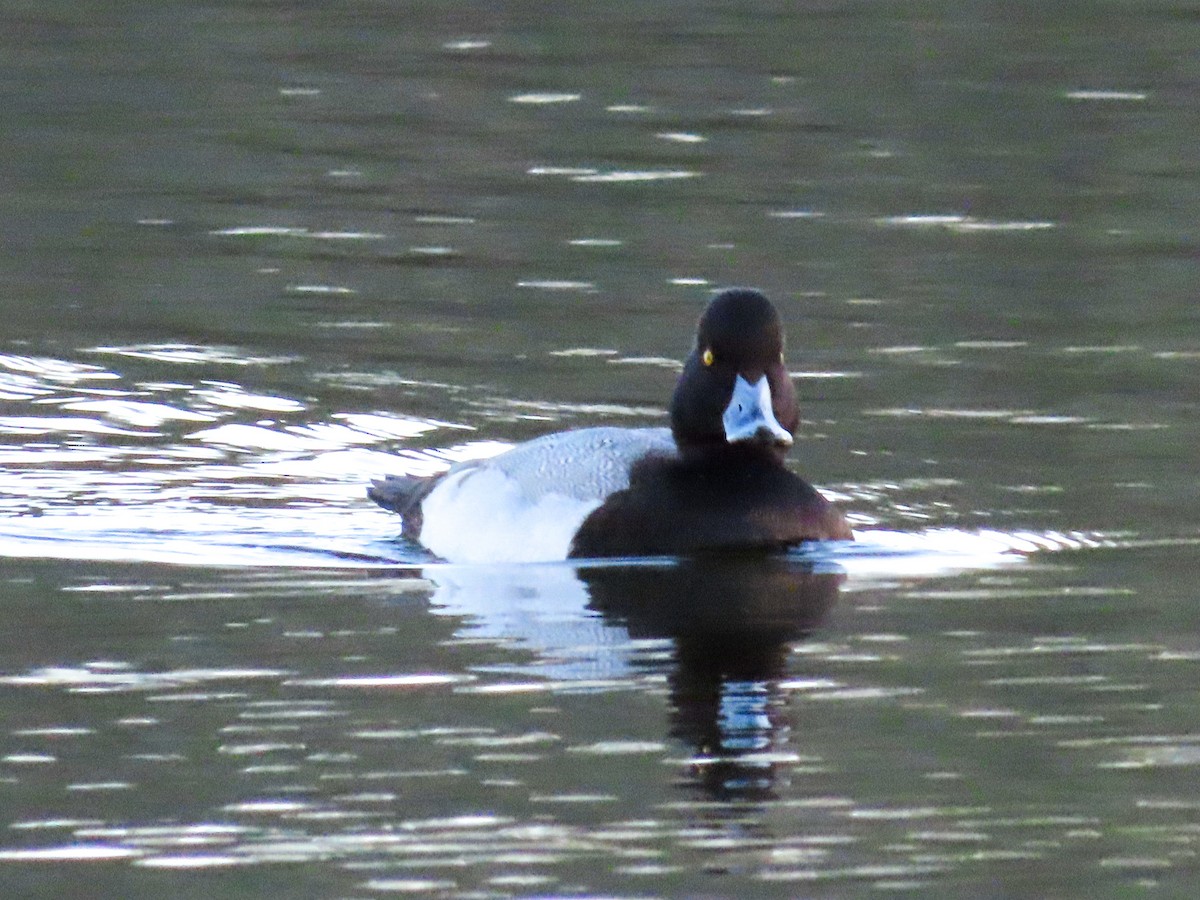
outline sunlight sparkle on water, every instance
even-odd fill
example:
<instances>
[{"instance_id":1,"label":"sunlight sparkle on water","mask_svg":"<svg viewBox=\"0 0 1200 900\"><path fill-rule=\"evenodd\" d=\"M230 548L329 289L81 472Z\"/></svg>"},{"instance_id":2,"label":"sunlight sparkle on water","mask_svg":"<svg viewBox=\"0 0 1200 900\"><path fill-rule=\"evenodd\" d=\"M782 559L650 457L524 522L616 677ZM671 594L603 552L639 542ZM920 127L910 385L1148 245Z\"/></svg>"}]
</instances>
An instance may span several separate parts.
<instances>
[{"instance_id":1,"label":"sunlight sparkle on water","mask_svg":"<svg viewBox=\"0 0 1200 900\"><path fill-rule=\"evenodd\" d=\"M316 679L303 679L284 681L285 685L316 687L383 688L426 687L465 683L475 680L475 676L431 673L408 674L350 675Z\"/></svg>"},{"instance_id":2,"label":"sunlight sparkle on water","mask_svg":"<svg viewBox=\"0 0 1200 900\"><path fill-rule=\"evenodd\" d=\"M520 287L556 291L582 291L589 292L595 290L596 286L594 283L585 281L559 280L543 280L532 279L518 281L515 286Z\"/></svg>"},{"instance_id":3,"label":"sunlight sparkle on water","mask_svg":"<svg viewBox=\"0 0 1200 900\"><path fill-rule=\"evenodd\" d=\"M0 849L0 861L77 862L129 859L142 855L142 851L134 849L100 844L72 844L56 847L13 849Z\"/></svg>"},{"instance_id":4,"label":"sunlight sparkle on water","mask_svg":"<svg viewBox=\"0 0 1200 900\"><path fill-rule=\"evenodd\" d=\"M682 169L666 169L662 170L618 170L577 175L572 177L573 181L588 183L632 183L676 180L700 177L702 173L698 171Z\"/></svg>"},{"instance_id":5,"label":"sunlight sparkle on water","mask_svg":"<svg viewBox=\"0 0 1200 900\"><path fill-rule=\"evenodd\" d=\"M906 214L880 218L876 220L877 224L885 226L921 228L940 228L953 232L1023 232L1049 230L1057 227L1057 223L1051 221L1033 220L1028 221L1014 220L1010 221L979 219L967 215L957 214Z\"/></svg>"},{"instance_id":6,"label":"sunlight sparkle on water","mask_svg":"<svg viewBox=\"0 0 1200 900\"><path fill-rule=\"evenodd\" d=\"M275 365L296 362L300 358L293 356L261 356L228 346L209 346L170 343L166 344L145 344L126 346L98 346L86 349L81 352L152 360L156 361L188 365L217 364L239 366Z\"/></svg>"},{"instance_id":7,"label":"sunlight sparkle on water","mask_svg":"<svg viewBox=\"0 0 1200 900\"><path fill-rule=\"evenodd\" d=\"M543 92L539 93L529 93L516 95L509 97L509 102L528 105L549 105L576 102L580 100L583 95L576 93L550 92Z\"/></svg>"}]
</instances>

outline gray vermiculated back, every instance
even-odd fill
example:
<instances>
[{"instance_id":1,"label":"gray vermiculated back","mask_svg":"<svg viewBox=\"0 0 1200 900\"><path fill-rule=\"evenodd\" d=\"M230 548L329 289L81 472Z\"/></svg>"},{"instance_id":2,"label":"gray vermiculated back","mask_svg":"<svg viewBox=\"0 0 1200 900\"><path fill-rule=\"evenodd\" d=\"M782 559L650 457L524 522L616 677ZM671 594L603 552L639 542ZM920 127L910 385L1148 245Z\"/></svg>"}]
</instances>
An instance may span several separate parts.
<instances>
[{"instance_id":1,"label":"gray vermiculated back","mask_svg":"<svg viewBox=\"0 0 1200 900\"><path fill-rule=\"evenodd\" d=\"M599 500L628 486L630 468L635 461L649 454L674 456L677 451L669 428L630 429L615 427L597 427L549 434L527 442L491 459L466 463L449 470L453 472L466 468L495 468L519 484L524 495L532 502L549 493L558 493L582 500Z\"/></svg>"}]
</instances>

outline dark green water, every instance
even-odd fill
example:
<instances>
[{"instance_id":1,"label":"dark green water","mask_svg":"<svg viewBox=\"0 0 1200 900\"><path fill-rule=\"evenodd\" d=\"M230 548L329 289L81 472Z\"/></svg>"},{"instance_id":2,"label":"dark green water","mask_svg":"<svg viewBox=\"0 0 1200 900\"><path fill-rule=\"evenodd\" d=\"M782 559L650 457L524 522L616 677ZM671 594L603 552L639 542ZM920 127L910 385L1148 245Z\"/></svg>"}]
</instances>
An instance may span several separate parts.
<instances>
[{"instance_id":1,"label":"dark green water","mask_svg":"<svg viewBox=\"0 0 1200 900\"><path fill-rule=\"evenodd\" d=\"M16 897L751 896L1191 897L1200 865L1200 636L1197 632L1200 348L1196 295L1200 16L1184 3L681 3L291 3L3 4L0 17L0 611L0 894ZM793 464L848 508L862 539L854 554L818 550L759 565L444 567L397 539L398 521L364 499L364 483L385 471L427 471L552 430L589 424L658 425L698 313L716 287L758 285L782 310L804 421Z\"/></svg>"}]
</instances>

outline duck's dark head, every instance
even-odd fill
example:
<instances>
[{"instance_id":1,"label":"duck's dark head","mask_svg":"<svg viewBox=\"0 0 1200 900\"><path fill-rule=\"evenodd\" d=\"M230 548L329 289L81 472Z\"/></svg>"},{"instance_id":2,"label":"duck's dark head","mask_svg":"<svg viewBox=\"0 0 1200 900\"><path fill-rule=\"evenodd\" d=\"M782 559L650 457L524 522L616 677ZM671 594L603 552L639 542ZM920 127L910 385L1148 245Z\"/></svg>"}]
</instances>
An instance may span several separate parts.
<instances>
[{"instance_id":1,"label":"duck's dark head","mask_svg":"<svg viewBox=\"0 0 1200 900\"><path fill-rule=\"evenodd\" d=\"M683 456L720 453L723 447L765 452L781 460L791 446L799 418L795 394L783 360L784 339L779 317L769 300L757 290L738 288L723 291L712 300L699 322L695 347L687 358L671 402L671 426L677 444Z\"/></svg>"}]
</instances>

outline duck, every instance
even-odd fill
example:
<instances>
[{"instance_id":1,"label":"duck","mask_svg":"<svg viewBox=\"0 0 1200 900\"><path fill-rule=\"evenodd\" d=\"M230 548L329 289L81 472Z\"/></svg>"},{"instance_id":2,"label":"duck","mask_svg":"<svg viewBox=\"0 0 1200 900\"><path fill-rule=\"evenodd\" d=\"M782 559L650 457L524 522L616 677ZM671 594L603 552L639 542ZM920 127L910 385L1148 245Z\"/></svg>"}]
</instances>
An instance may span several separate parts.
<instances>
[{"instance_id":1,"label":"duck","mask_svg":"<svg viewBox=\"0 0 1200 900\"><path fill-rule=\"evenodd\" d=\"M590 558L688 556L730 552L773 552L811 541L855 539L843 512L785 464L800 418L795 392L784 361L784 332L772 301L755 288L729 288L715 295L700 317L693 346L684 363L669 405L669 427L588 427L542 435L487 459L463 461L434 476L388 476L370 484L369 499L402 517L402 535L450 563L537 562Z\"/></svg>"}]
</instances>

